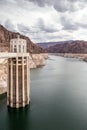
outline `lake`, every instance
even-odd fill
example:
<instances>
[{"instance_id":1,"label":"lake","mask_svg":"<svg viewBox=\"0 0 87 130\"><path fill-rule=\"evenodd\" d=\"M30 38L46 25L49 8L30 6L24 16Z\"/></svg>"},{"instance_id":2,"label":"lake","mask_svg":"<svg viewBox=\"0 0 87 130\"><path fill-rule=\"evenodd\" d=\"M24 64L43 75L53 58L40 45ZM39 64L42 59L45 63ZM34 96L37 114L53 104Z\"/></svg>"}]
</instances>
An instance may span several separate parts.
<instances>
[{"instance_id":1,"label":"lake","mask_svg":"<svg viewBox=\"0 0 87 130\"><path fill-rule=\"evenodd\" d=\"M49 58L47 61L46 66L40 68L34 69L31 70L31 97L31 101L30 105L25 107L26 108L15 109L11 109L7 108L6 103L6 94L0 96L0 130L87 130L87 63L74 58L67 58L56 56L49 56Z\"/></svg>"}]
</instances>

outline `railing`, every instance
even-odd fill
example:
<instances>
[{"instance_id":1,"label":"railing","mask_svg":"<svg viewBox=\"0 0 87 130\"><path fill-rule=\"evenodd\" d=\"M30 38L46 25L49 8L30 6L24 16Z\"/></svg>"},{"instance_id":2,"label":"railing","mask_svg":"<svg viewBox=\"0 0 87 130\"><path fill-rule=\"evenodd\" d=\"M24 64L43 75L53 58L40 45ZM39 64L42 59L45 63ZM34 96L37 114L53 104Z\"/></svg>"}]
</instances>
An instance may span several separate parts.
<instances>
[{"instance_id":1,"label":"railing","mask_svg":"<svg viewBox=\"0 0 87 130\"><path fill-rule=\"evenodd\" d=\"M22 57L30 56L29 55L29 53L12 53L4 52L0 52L0 59L4 58L8 59L9 58Z\"/></svg>"}]
</instances>

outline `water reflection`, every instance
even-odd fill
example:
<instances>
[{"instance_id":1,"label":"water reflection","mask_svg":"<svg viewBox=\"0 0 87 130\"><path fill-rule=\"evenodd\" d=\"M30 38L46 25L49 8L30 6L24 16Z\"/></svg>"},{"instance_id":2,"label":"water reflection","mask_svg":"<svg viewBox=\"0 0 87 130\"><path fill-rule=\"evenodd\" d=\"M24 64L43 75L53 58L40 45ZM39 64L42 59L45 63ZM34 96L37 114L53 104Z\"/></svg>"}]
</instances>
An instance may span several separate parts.
<instances>
[{"instance_id":1,"label":"water reflection","mask_svg":"<svg viewBox=\"0 0 87 130\"><path fill-rule=\"evenodd\" d=\"M8 107L8 117L7 115L8 119L7 118L8 124L7 122L8 125L8 129L11 130L17 130L15 129L22 130L29 130L30 124L29 113L30 115L30 105L28 106L24 107L26 108L12 109Z\"/></svg>"},{"instance_id":2,"label":"water reflection","mask_svg":"<svg viewBox=\"0 0 87 130\"><path fill-rule=\"evenodd\" d=\"M0 112L2 112L2 111L5 106L7 99L7 94L6 93L2 95L0 95Z\"/></svg>"}]
</instances>

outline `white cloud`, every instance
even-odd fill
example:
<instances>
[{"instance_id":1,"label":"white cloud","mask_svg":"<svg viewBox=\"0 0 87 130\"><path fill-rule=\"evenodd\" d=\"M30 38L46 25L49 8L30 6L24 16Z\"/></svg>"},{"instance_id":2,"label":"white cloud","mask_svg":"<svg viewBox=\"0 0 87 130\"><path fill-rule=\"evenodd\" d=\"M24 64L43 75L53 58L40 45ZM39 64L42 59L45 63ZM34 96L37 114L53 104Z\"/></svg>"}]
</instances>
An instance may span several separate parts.
<instances>
[{"instance_id":1,"label":"white cloud","mask_svg":"<svg viewBox=\"0 0 87 130\"><path fill-rule=\"evenodd\" d=\"M66 40L79 39L83 40L87 40L87 30L86 32L87 26L87 6L86 8L87 1L85 0L52 0L54 1L48 0L2 0L4 1L0 1L0 23L4 25L4 26L13 31L18 31L23 34L28 36L35 42L53 41Z\"/></svg>"}]
</instances>

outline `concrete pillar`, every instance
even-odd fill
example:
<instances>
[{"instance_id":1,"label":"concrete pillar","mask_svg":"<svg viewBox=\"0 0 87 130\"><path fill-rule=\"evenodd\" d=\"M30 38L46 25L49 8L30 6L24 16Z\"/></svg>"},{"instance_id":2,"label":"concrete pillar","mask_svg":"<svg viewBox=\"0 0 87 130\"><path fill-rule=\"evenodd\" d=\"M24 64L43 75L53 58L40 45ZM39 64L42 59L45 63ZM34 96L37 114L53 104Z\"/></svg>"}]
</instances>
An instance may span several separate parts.
<instances>
[{"instance_id":1,"label":"concrete pillar","mask_svg":"<svg viewBox=\"0 0 87 130\"><path fill-rule=\"evenodd\" d=\"M13 51L11 52L14 52L14 44L13 47Z\"/></svg>"},{"instance_id":2,"label":"concrete pillar","mask_svg":"<svg viewBox=\"0 0 87 130\"><path fill-rule=\"evenodd\" d=\"M9 87L10 89L9 82L9 58L7 64L8 70L7 75L8 73L7 82L7 105L9 105Z\"/></svg>"},{"instance_id":3,"label":"concrete pillar","mask_svg":"<svg viewBox=\"0 0 87 130\"><path fill-rule=\"evenodd\" d=\"M19 106L19 100L18 87L18 57L16 57L16 108L20 107Z\"/></svg>"},{"instance_id":4,"label":"concrete pillar","mask_svg":"<svg viewBox=\"0 0 87 130\"><path fill-rule=\"evenodd\" d=\"M25 106L25 95L24 82L24 57L22 55L22 89L23 101L23 106Z\"/></svg>"},{"instance_id":5,"label":"concrete pillar","mask_svg":"<svg viewBox=\"0 0 87 130\"><path fill-rule=\"evenodd\" d=\"M27 55L27 96L28 100L27 102L29 105L30 97L30 76L29 63L29 57Z\"/></svg>"},{"instance_id":6,"label":"concrete pillar","mask_svg":"<svg viewBox=\"0 0 87 130\"><path fill-rule=\"evenodd\" d=\"M13 104L13 62L11 58L10 61L11 59L10 65L11 69L10 74L11 75L10 80L10 105L12 108Z\"/></svg>"}]
</instances>

